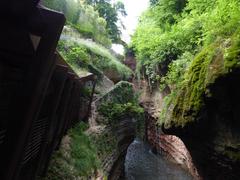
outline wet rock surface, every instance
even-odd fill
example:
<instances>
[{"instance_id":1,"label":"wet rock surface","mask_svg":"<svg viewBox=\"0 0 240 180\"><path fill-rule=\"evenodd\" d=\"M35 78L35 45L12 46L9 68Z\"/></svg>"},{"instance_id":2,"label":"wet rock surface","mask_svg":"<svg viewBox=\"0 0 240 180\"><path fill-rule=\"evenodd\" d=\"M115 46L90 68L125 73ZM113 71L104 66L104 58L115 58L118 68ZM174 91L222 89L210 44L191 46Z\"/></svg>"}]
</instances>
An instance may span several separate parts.
<instances>
[{"instance_id":1,"label":"wet rock surface","mask_svg":"<svg viewBox=\"0 0 240 180\"><path fill-rule=\"evenodd\" d=\"M159 154L155 154L151 151L151 147L147 144L140 140L136 139L129 147L127 153L125 161L125 172L126 180L192 180L193 178L190 174L179 166L173 163L166 159L163 155Z\"/></svg>"}]
</instances>

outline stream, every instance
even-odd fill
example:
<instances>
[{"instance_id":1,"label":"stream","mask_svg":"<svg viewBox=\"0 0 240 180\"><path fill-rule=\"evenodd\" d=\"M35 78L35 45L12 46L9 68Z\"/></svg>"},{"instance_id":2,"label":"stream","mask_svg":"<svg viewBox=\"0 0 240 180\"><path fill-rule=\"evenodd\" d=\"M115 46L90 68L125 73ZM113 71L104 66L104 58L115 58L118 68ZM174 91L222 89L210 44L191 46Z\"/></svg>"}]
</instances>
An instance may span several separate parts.
<instances>
[{"instance_id":1,"label":"stream","mask_svg":"<svg viewBox=\"0 0 240 180\"><path fill-rule=\"evenodd\" d=\"M128 149L125 161L125 174L126 180L193 180L192 176L185 170L183 169L179 166L171 162L165 158L160 154L155 154L151 151L151 147L146 143L141 140L137 139L135 139Z\"/></svg>"}]
</instances>

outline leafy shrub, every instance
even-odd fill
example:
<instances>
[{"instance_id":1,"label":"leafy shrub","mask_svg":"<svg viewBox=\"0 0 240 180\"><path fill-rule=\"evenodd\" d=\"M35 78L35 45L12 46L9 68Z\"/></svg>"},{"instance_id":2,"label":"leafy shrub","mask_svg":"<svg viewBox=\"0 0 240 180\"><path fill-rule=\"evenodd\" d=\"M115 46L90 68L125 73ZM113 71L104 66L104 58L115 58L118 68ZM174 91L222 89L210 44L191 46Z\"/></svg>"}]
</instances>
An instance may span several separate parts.
<instances>
[{"instance_id":1,"label":"leafy shrub","mask_svg":"<svg viewBox=\"0 0 240 180\"><path fill-rule=\"evenodd\" d=\"M126 66L117 60L109 51L109 50L91 41L85 40L78 38L72 38L68 37L70 38L60 41L59 47L58 49L61 53L66 59L67 62L72 65L76 65L80 67L85 68L91 71L93 67L94 67L103 72L103 73L107 70L111 70L117 74L119 75L120 79L126 80L130 78L132 74L132 71ZM89 67L89 63L92 66L92 67Z\"/></svg>"},{"instance_id":2,"label":"leafy shrub","mask_svg":"<svg viewBox=\"0 0 240 180\"><path fill-rule=\"evenodd\" d=\"M83 1L67 0L46 0L42 2L47 7L64 13L67 19L67 23L70 25L79 32L82 36L86 38L90 38L106 47L110 47L111 45L111 40L109 39L109 35L107 29L107 24L106 20L99 16L98 12L90 5L85 4Z\"/></svg>"},{"instance_id":3,"label":"leafy shrub","mask_svg":"<svg viewBox=\"0 0 240 180\"><path fill-rule=\"evenodd\" d=\"M137 104L138 102L138 98L136 94L134 92L133 85L130 83L125 81L121 81L115 85L113 89L112 89L104 95L97 101L102 104L111 102L114 103L125 104L129 102L134 103L132 104Z\"/></svg>"},{"instance_id":4,"label":"leafy shrub","mask_svg":"<svg viewBox=\"0 0 240 180\"><path fill-rule=\"evenodd\" d=\"M114 103L112 102L110 103L102 104L99 109L99 111L106 119L107 117L107 124L109 124L113 126L121 119L125 117L130 118L134 118L138 119L142 117L143 115L143 108L139 107L139 105L129 102L125 104Z\"/></svg>"},{"instance_id":5,"label":"leafy shrub","mask_svg":"<svg viewBox=\"0 0 240 180\"><path fill-rule=\"evenodd\" d=\"M75 128L71 129L68 135L68 140L63 143L59 151L55 152L50 163L50 167L48 171L47 176L43 179L48 180L67 180L65 179L73 180L77 178L82 179L86 179L90 176L94 174L97 168L99 168L100 163L97 154L96 146L94 144L91 140L84 132L87 128L87 125L81 121Z\"/></svg>"},{"instance_id":6,"label":"leafy shrub","mask_svg":"<svg viewBox=\"0 0 240 180\"><path fill-rule=\"evenodd\" d=\"M98 134L91 134L90 137L92 144L93 142L97 150L98 156L100 159L101 163L103 163L109 155L113 153L117 148L117 139L113 132L107 129L106 130Z\"/></svg>"},{"instance_id":7,"label":"leafy shrub","mask_svg":"<svg viewBox=\"0 0 240 180\"><path fill-rule=\"evenodd\" d=\"M79 176L84 176L86 177L93 173L98 168L99 164L97 157L97 153L96 148L91 142L88 136L84 134L84 130L86 130L87 125L83 123L79 123L77 126L70 131L70 136L72 140L71 143L71 155L74 166L76 170L79 174Z\"/></svg>"},{"instance_id":8,"label":"leafy shrub","mask_svg":"<svg viewBox=\"0 0 240 180\"><path fill-rule=\"evenodd\" d=\"M155 84L160 78L157 76L165 76L168 70L167 66L173 61L182 56L185 52L189 52L194 55L201 50L202 46L211 44L218 38L225 38L231 36L239 26L240 9L239 8L240 2L237 0L223 1L225 0L208 0L204 1L196 0L189 0L186 5L185 1L178 1L174 0L168 1L163 0L155 3L154 7L150 7L142 16L137 29L132 39L132 45L135 49L138 58L138 71L144 71L145 75Z\"/></svg>"},{"instance_id":9,"label":"leafy shrub","mask_svg":"<svg viewBox=\"0 0 240 180\"><path fill-rule=\"evenodd\" d=\"M166 86L169 86L171 90L176 90L177 87L178 89L180 85L184 79L184 75L187 70L188 67L194 56L189 52L185 52L180 58L176 60L171 63L170 64L168 68L169 68L168 72L166 76L161 77L161 80L160 87L162 91Z\"/></svg>"},{"instance_id":10,"label":"leafy shrub","mask_svg":"<svg viewBox=\"0 0 240 180\"><path fill-rule=\"evenodd\" d=\"M184 73L183 78L179 85L179 87L173 90L169 96L165 97L165 108L162 113L161 118L161 123L165 123L166 126L170 125L179 126L183 126L190 122L193 122L201 109L204 105L204 96L211 96L211 93L208 88L211 84L215 82L217 78L221 77L237 68L240 68L240 63L239 59L240 51L240 39L239 41L240 33L239 28L231 38L218 40L210 45L205 47L200 53L196 55L194 59L189 66L188 70ZM167 118L168 114L171 116ZM170 105L172 107L169 109Z\"/></svg>"},{"instance_id":11,"label":"leafy shrub","mask_svg":"<svg viewBox=\"0 0 240 180\"><path fill-rule=\"evenodd\" d=\"M166 87L170 87L170 94L164 100L164 107L160 119L161 123L165 122L169 125L184 126L185 124L194 120L196 115L204 104L203 98L208 92L207 88L209 84L214 82L216 78L226 73L239 66L239 37L240 13L240 0L231 0L227 1L223 0L198 0L178 1L174 0L168 1L162 1L152 1L152 6L142 15L137 29L133 37L131 46L135 49L138 62L137 66L138 72L143 77L147 78L151 85L160 84L161 90Z\"/></svg>"}]
</instances>

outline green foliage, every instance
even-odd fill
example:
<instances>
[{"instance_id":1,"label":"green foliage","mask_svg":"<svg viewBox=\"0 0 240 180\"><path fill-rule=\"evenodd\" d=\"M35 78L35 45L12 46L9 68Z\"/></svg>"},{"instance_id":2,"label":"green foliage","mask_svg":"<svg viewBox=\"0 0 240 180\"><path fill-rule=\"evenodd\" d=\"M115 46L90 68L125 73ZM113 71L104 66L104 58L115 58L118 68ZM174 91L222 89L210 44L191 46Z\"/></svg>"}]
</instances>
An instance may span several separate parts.
<instances>
[{"instance_id":1,"label":"green foliage","mask_svg":"<svg viewBox=\"0 0 240 180\"><path fill-rule=\"evenodd\" d=\"M227 71L232 71L232 69L240 67L240 63L239 59L240 55L240 28L238 28L238 29L231 38L231 45L228 49L227 47L224 56L225 60L224 63L224 67L229 70Z\"/></svg>"},{"instance_id":2,"label":"green foliage","mask_svg":"<svg viewBox=\"0 0 240 180\"><path fill-rule=\"evenodd\" d=\"M131 119L135 119L137 123L136 122L136 126L137 134L142 137L144 134L144 113L143 108L140 107L138 103L138 98L136 94L134 92L132 84L122 81L115 85L115 88L113 89L105 95L100 99L99 100L99 105L98 110L100 113L104 118L104 124L109 125L114 128L117 126L120 121L126 118Z\"/></svg>"},{"instance_id":3,"label":"green foliage","mask_svg":"<svg viewBox=\"0 0 240 180\"><path fill-rule=\"evenodd\" d=\"M107 23L105 19L99 16L98 12L94 10L95 9L91 6L87 5L83 5L83 8L81 9L77 24L74 25L75 28L82 34L86 37L91 38L97 42L98 42L105 46L106 47L110 47L111 43L111 41L108 36L109 36L107 28Z\"/></svg>"},{"instance_id":4,"label":"green foliage","mask_svg":"<svg viewBox=\"0 0 240 180\"><path fill-rule=\"evenodd\" d=\"M80 5L79 2L78 2L74 0L45 0L41 3L47 7L64 13L68 21L73 22L78 18L78 10L79 12L78 6Z\"/></svg>"},{"instance_id":5,"label":"green foliage","mask_svg":"<svg viewBox=\"0 0 240 180\"><path fill-rule=\"evenodd\" d=\"M170 26L172 28L167 31L163 28L159 27L154 20L147 21L149 17L147 15L146 20L141 22L132 39L132 43L137 55L138 63L138 71L144 69L147 76L152 82L156 82L159 79L158 76L165 76L167 71L167 67L172 61L176 60L180 57L186 52L191 52L189 53L195 54L198 49L198 46L201 42L201 24L198 19L192 18L182 20L177 24Z\"/></svg>"},{"instance_id":6,"label":"green foliage","mask_svg":"<svg viewBox=\"0 0 240 180\"><path fill-rule=\"evenodd\" d=\"M112 41L116 43L121 43L121 31L118 23L122 24L122 23L119 17L127 15L125 9L124 4L120 1L112 3L108 0L82 0L84 1L78 0L46 0L42 2L47 7L64 13L67 19L68 23L73 25L83 36L87 38L91 38L96 41L107 47L110 47Z\"/></svg>"},{"instance_id":7,"label":"green foliage","mask_svg":"<svg viewBox=\"0 0 240 180\"><path fill-rule=\"evenodd\" d=\"M71 169L72 167L69 162L65 156L64 151L60 150L60 151L54 153L52 157L48 171L46 177L42 178L38 178L36 179L47 180L64 180L68 179L70 180L74 180L75 176L76 178L77 176L76 172L72 169Z\"/></svg>"},{"instance_id":8,"label":"green foliage","mask_svg":"<svg viewBox=\"0 0 240 180\"><path fill-rule=\"evenodd\" d=\"M226 39L218 40L205 48L195 57L190 66L187 72L183 75L183 79L180 84L170 95L166 97L165 101L168 110L172 102L173 107L169 113L169 111L164 111L161 118L165 120L165 125L183 126L190 122L194 121L199 112L204 104L204 96L211 96L211 92L209 92L208 87L218 78L240 67L240 61L239 57L240 53L240 42L239 38L240 34L239 28L234 35L230 38ZM166 118L168 113L172 114L170 118Z\"/></svg>"},{"instance_id":9,"label":"green foliage","mask_svg":"<svg viewBox=\"0 0 240 180\"><path fill-rule=\"evenodd\" d=\"M138 73L149 80L153 84L160 84L161 89L168 87L171 92L164 100L164 108L161 114L161 123L166 122L169 126L172 123L177 126L184 126L187 122L191 122L204 104L203 97L209 94L207 89L208 85L214 82L216 78L225 74L239 67L239 44L240 0L190 0L186 1L166 0L161 1L151 1L151 6L141 17L138 27L133 37L131 46L135 49L138 61L137 67Z\"/></svg>"},{"instance_id":10,"label":"green foliage","mask_svg":"<svg viewBox=\"0 0 240 180\"><path fill-rule=\"evenodd\" d=\"M208 10L210 11L204 15L202 16L205 18L203 26L204 32L204 40L206 45L207 45L215 41L216 39L221 38L227 38L231 36L239 26L240 24L240 10L239 5L240 7L240 1L238 0L231 0L227 1L223 0L216 0L214 6L210 6L213 8Z\"/></svg>"},{"instance_id":11,"label":"green foliage","mask_svg":"<svg viewBox=\"0 0 240 180\"><path fill-rule=\"evenodd\" d=\"M106 119L107 117L107 121L106 123L111 125L113 126L121 119L125 117L126 118L132 118L139 119L143 117L143 108L139 107L139 105L129 102L125 104L122 104L111 102L110 103L102 104L100 108L99 107L99 111Z\"/></svg>"},{"instance_id":12,"label":"green foliage","mask_svg":"<svg viewBox=\"0 0 240 180\"><path fill-rule=\"evenodd\" d=\"M120 42L120 37L121 33L120 29L116 23L120 21L119 16L120 13L123 16L127 16L124 5L122 2L118 1L117 2L112 4L109 0L85 0L86 3L93 6L95 10L99 13L100 17L104 18L106 20L107 24L106 26L111 39L113 42L118 43Z\"/></svg>"},{"instance_id":13,"label":"green foliage","mask_svg":"<svg viewBox=\"0 0 240 180\"><path fill-rule=\"evenodd\" d=\"M85 65L85 63L89 63L90 59L90 55L87 53L87 49L85 47L81 46L76 46L74 47L69 49L69 50L66 54L66 58L70 60L69 63L72 64L76 64L78 60L81 60Z\"/></svg>"},{"instance_id":14,"label":"green foliage","mask_svg":"<svg viewBox=\"0 0 240 180\"><path fill-rule=\"evenodd\" d=\"M79 176L84 176L86 177L93 173L94 170L97 170L99 163L97 159L97 153L96 148L91 142L88 136L84 134L84 130L86 130L86 126L84 123L80 123L74 128L70 131L70 137L72 138L71 147L71 155L73 162L74 166L76 170L79 174Z\"/></svg>"},{"instance_id":15,"label":"green foliage","mask_svg":"<svg viewBox=\"0 0 240 180\"><path fill-rule=\"evenodd\" d=\"M97 152L96 147L91 141L89 137L83 133L87 129L87 125L81 121L75 128L71 129L67 139L63 142L61 147L59 151L55 152L54 156L52 158L49 169L47 175L44 179L49 180L67 180L65 179L73 180L77 178L86 178L94 174L98 167L99 167L100 163L97 157Z\"/></svg>"},{"instance_id":16,"label":"green foliage","mask_svg":"<svg viewBox=\"0 0 240 180\"><path fill-rule=\"evenodd\" d=\"M153 17L155 21L158 25L163 27L167 24L174 24L176 21L177 17L182 11L185 6L186 2L186 0L160 0L162 1L158 1L158 4L152 8L151 13L153 13Z\"/></svg>"},{"instance_id":17,"label":"green foliage","mask_svg":"<svg viewBox=\"0 0 240 180\"><path fill-rule=\"evenodd\" d=\"M80 91L83 97L90 98L92 94L92 88L88 87L85 87L85 86L81 88Z\"/></svg>"},{"instance_id":18,"label":"green foliage","mask_svg":"<svg viewBox=\"0 0 240 180\"><path fill-rule=\"evenodd\" d=\"M134 92L133 87L134 86L130 83L125 81L120 81L122 82L117 83L113 89L101 97L101 99L99 99L100 102L104 104L105 103L109 103L109 102L121 104L125 104L129 102L136 104L138 102L138 98Z\"/></svg>"},{"instance_id":19,"label":"green foliage","mask_svg":"<svg viewBox=\"0 0 240 180\"><path fill-rule=\"evenodd\" d=\"M189 52L185 52L180 58L173 62L169 64L169 69L166 76L161 77L160 89L163 90L164 90L166 86L169 86L171 90L176 90L174 89L180 88L180 86L184 79L184 75L190 63L194 56Z\"/></svg>"},{"instance_id":20,"label":"green foliage","mask_svg":"<svg viewBox=\"0 0 240 180\"><path fill-rule=\"evenodd\" d=\"M104 74L106 70L110 70L114 71L120 78L121 79L126 80L131 76L132 72L129 68L117 60L117 58L112 55L109 50L104 47L97 44L91 41L86 40L78 38L74 38L68 37L68 39L60 41L58 49L60 52L65 58L67 62L73 66L76 66L88 69L91 73L102 75L95 71L101 70Z\"/></svg>"},{"instance_id":21,"label":"green foliage","mask_svg":"<svg viewBox=\"0 0 240 180\"><path fill-rule=\"evenodd\" d=\"M69 0L48 0L43 2L43 4L49 8L59 11L63 12L65 15L67 19L67 23L69 24L77 30L82 36L86 38L90 38L106 47L110 47L111 45L111 41L109 38L109 36L107 28L107 23L105 19L99 16L98 12L91 6L85 4L81 1Z\"/></svg>"},{"instance_id":22,"label":"green foliage","mask_svg":"<svg viewBox=\"0 0 240 180\"><path fill-rule=\"evenodd\" d=\"M150 4L151 6L155 6L158 2L160 0L150 0Z\"/></svg>"},{"instance_id":23,"label":"green foliage","mask_svg":"<svg viewBox=\"0 0 240 180\"><path fill-rule=\"evenodd\" d=\"M186 52L191 52L194 56L203 45L208 45L214 42L218 38L223 37L227 37L233 33L239 25L239 15L240 13L238 0L232 0L227 2L222 0L208 0L204 1L194 0L189 0L187 4L184 1L181 2L172 0L173 1L161 1L142 15L139 25L132 39L132 46L135 48L138 60L138 71L144 69L147 76L155 83L158 75L162 76L166 76L166 68L164 69L170 62L176 60ZM186 7L183 9L185 3ZM182 5L178 5L179 2Z\"/></svg>"},{"instance_id":24,"label":"green foliage","mask_svg":"<svg viewBox=\"0 0 240 180\"><path fill-rule=\"evenodd\" d=\"M240 153L239 152L229 151L231 150L226 150L223 154L233 161L234 162L239 162L240 160Z\"/></svg>"},{"instance_id":25,"label":"green foliage","mask_svg":"<svg viewBox=\"0 0 240 180\"><path fill-rule=\"evenodd\" d=\"M91 141L96 147L98 156L101 162L103 163L109 155L113 153L117 148L117 139L113 132L108 129L106 129L106 130L98 134L92 134L90 135Z\"/></svg>"}]
</instances>

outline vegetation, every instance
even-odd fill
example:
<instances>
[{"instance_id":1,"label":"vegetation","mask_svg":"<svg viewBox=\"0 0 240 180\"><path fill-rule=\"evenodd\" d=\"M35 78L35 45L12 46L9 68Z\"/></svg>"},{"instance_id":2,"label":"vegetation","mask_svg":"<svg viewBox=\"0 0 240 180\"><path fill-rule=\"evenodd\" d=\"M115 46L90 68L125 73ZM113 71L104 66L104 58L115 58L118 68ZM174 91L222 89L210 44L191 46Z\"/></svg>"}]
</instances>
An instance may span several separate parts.
<instances>
[{"instance_id":1,"label":"vegetation","mask_svg":"<svg viewBox=\"0 0 240 180\"><path fill-rule=\"evenodd\" d=\"M60 52L72 67L79 75L84 74L88 71L98 75L99 78L103 74L115 77L116 81L123 80L127 80L132 76L132 71L120 61L113 52L109 49L112 44L112 40L120 42L120 31L116 24L119 20L119 13L126 15L123 4L119 2L113 4L108 1L95 1L65 0L47 0L42 3L48 7L64 13L67 19L67 24L64 28L58 48Z\"/></svg>"},{"instance_id":2,"label":"vegetation","mask_svg":"<svg viewBox=\"0 0 240 180\"><path fill-rule=\"evenodd\" d=\"M111 4L111 1L107 0L86 0L85 2L88 4L93 6L95 10L99 13L100 17L104 18L107 22L107 24L106 26L111 40L115 43L121 43L121 39L120 35L121 35L120 27L118 27L117 22L119 22L120 21L119 16L120 13L122 16L126 16L127 14L125 10L124 4L120 1L114 2L116 3ZM121 23L123 27L124 27L122 23Z\"/></svg>"},{"instance_id":3,"label":"vegetation","mask_svg":"<svg viewBox=\"0 0 240 180\"><path fill-rule=\"evenodd\" d=\"M53 156L47 176L47 177L43 179L49 180L67 180L65 179L73 180L77 178L86 178L90 176L93 176L100 164L100 163L97 157L97 151L95 146L90 140L90 139L84 132L87 128L86 124L80 122L76 127L72 129L67 137L63 140L61 149L57 152Z\"/></svg>"},{"instance_id":4,"label":"vegetation","mask_svg":"<svg viewBox=\"0 0 240 180\"><path fill-rule=\"evenodd\" d=\"M121 33L117 24L119 13L125 16L126 12L122 3L117 3L113 4L108 1L97 1L91 2L76 0L47 0L42 3L48 7L64 13L67 19L67 25L65 26L58 45L58 50L67 62L79 76L85 76L89 71L101 78L103 74L110 76L116 76L118 80L128 80L132 75L132 71L119 60L118 58L110 49L112 42L121 42L120 37ZM61 148L54 156L51 163L51 167L47 176L46 179L88 179L91 177L95 177L96 175L103 166L103 164L112 152L117 149L116 139L112 131L86 134L86 125L81 123L71 130L64 140ZM89 88L85 87L82 87L81 92L83 97L81 97L84 103L91 92ZM131 88L131 99L133 96L133 91ZM123 96L127 94L127 92L122 94ZM126 97L120 97L123 99Z\"/></svg>"},{"instance_id":5,"label":"vegetation","mask_svg":"<svg viewBox=\"0 0 240 180\"><path fill-rule=\"evenodd\" d=\"M120 81L122 82L117 83L111 91L101 97L101 99L99 100L102 104L110 102L116 103L125 104L129 102L131 102L135 104L138 102L137 97L134 93L133 86L131 83L124 81Z\"/></svg>"},{"instance_id":6,"label":"vegetation","mask_svg":"<svg viewBox=\"0 0 240 180\"><path fill-rule=\"evenodd\" d=\"M134 93L132 84L122 81L117 84L113 90L112 90L100 99L101 104L98 110L100 113L104 118L104 123L109 126L115 128L119 121L125 118L134 119L136 120L137 129L137 133L142 136L143 136L144 120L144 112L143 108L139 106L138 102L138 98L136 94Z\"/></svg>"},{"instance_id":7,"label":"vegetation","mask_svg":"<svg viewBox=\"0 0 240 180\"><path fill-rule=\"evenodd\" d=\"M78 172L80 176L88 176L94 172L92 171L96 171L99 164L96 153L96 147L94 147L89 138L83 133L87 126L82 123L79 124L79 125L72 129L70 133L70 137L72 138L71 149L71 157L73 158L73 162L74 166Z\"/></svg>"},{"instance_id":8,"label":"vegetation","mask_svg":"<svg viewBox=\"0 0 240 180\"><path fill-rule=\"evenodd\" d=\"M112 3L108 0L46 0L42 3L48 7L64 13L67 19L68 23L72 25L77 31L85 37L90 38L99 43L107 47L110 47L112 41L116 43L121 43L121 36L120 38L121 33L120 28L117 24L120 20L119 16L126 16L125 8L123 3L119 1L115 3Z\"/></svg>"},{"instance_id":9,"label":"vegetation","mask_svg":"<svg viewBox=\"0 0 240 180\"><path fill-rule=\"evenodd\" d=\"M107 157L108 159L110 155L112 155L113 152L117 150L117 140L115 135L112 130L106 129L104 131L98 134L90 134L90 136L91 142L95 144L97 151L98 156L100 161L102 165L103 166L106 161Z\"/></svg>"},{"instance_id":10,"label":"vegetation","mask_svg":"<svg viewBox=\"0 0 240 180\"><path fill-rule=\"evenodd\" d=\"M204 104L203 97L211 95L207 87L217 79L218 77L230 72L235 68L239 68L239 33L240 17L239 0L208 0L204 1L194 0L151 0L151 6L141 17L138 27L132 39L131 47L135 50L138 61L138 74L143 77L148 79L149 85L155 87L159 84L162 91L166 88L170 89L170 94L165 97L164 108L161 114L159 123L163 123L167 126L175 125L176 126L183 126L187 123L193 121Z\"/></svg>"},{"instance_id":11,"label":"vegetation","mask_svg":"<svg viewBox=\"0 0 240 180\"><path fill-rule=\"evenodd\" d=\"M169 94L164 97L163 109L158 122L166 127L172 126L182 127L189 123L193 122L198 114L204 106L204 98L212 95L208 87L218 79L240 67L240 0L150 0L150 7L141 17L137 28L128 49L136 53L137 59L137 73L139 77L147 80L152 89L157 88ZM67 18L67 24L58 47L59 51L78 74L89 71L100 76L104 74L112 77L116 75L119 80L128 80L132 75L132 71L120 62L109 49L112 42L121 42L120 35L120 27L116 26L119 21L119 13L125 17L126 13L122 3L118 2L114 4L109 0L48 0L43 3L49 7L64 12ZM108 93L102 96L98 101L101 105L98 110L103 117L103 122L106 127L106 131L89 135L85 135L85 125L81 124L71 130L69 136L70 140L65 147L58 152L53 160L54 164L51 168L48 179L73 179L77 177L85 177L96 172L98 168L117 147L116 137L113 131L107 131L108 127L116 127L118 120L125 118L139 119L139 128L143 130L144 111L139 105L131 84L127 82L120 82ZM231 159L239 160L239 153L225 152ZM86 87L83 91L83 96L89 96L90 91Z\"/></svg>"},{"instance_id":12,"label":"vegetation","mask_svg":"<svg viewBox=\"0 0 240 180\"><path fill-rule=\"evenodd\" d=\"M143 114L143 108L139 107L139 105L129 102L125 104L115 103L111 102L111 103L102 104L99 110L102 115L106 118L107 118L107 123L113 126L113 128L119 119L125 118L123 117L130 118L141 119Z\"/></svg>"},{"instance_id":13,"label":"vegetation","mask_svg":"<svg viewBox=\"0 0 240 180\"><path fill-rule=\"evenodd\" d=\"M101 75L99 71L104 73L108 71L109 70L113 71L120 78L118 79L126 80L130 78L132 74L132 71L126 66L119 62L117 58L110 53L109 50L102 46L94 42L86 40L73 38L68 38L70 39L62 40L59 44L58 49L68 63L73 66L74 69L83 68L87 69L89 71L95 73L93 74Z\"/></svg>"},{"instance_id":14,"label":"vegetation","mask_svg":"<svg viewBox=\"0 0 240 180\"><path fill-rule=\"evenodd\" d=\"M90 38L99 43L107 47L111 47L111 40L110 40L107 28L107 23L105 19L99 16L98 12L92 7L93 6L88 5L82 1L68 0L46 0L42 3L46 6L50 8L64 13L67 19L67 23L73 27L85 38Z\"/></svg>"}]
</instances>

